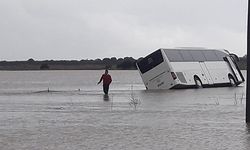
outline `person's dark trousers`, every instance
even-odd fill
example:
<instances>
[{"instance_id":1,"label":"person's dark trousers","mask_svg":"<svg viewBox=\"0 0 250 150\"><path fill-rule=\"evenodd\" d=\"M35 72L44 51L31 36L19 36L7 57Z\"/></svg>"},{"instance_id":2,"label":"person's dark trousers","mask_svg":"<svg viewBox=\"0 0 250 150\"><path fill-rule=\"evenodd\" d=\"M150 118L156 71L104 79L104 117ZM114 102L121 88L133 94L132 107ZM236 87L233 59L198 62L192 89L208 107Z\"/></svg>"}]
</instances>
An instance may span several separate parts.
<instances>
[{"instance_id":1,"label":"person's dark trousers","mask_svg":"<svg viewBox=\"0 0 250 150\"><path fill-rule=\"evenodd\" d=\"M109 88L109 84L105 84L104 86L103 84L103 92L106 94L108 94Z\"/></svg>"}]
</instances>

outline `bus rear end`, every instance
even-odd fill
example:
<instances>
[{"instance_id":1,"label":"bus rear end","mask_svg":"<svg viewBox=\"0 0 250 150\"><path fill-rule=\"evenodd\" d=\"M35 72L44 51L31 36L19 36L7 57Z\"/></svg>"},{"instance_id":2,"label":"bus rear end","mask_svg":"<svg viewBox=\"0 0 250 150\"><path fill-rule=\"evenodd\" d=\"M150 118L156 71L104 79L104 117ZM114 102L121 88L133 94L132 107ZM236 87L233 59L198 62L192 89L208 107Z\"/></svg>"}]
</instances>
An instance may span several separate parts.
<instances>
[{"instance_id":1,"label":"bus rear end","mask_svg":"<svg viewBox=\"0 0 250 150\"><path fill-rule=\"evenodd\" d=\"M165 55L164 56L161 49L158 50L150 54L144 58L138 61L136 64L141 76L145 86L146 86L146 89L169 89L176 85L177 84L176 79L177 78L174 72L171 71L171 68L169 64L166 60Z\"/></svg>"}]
</instances>

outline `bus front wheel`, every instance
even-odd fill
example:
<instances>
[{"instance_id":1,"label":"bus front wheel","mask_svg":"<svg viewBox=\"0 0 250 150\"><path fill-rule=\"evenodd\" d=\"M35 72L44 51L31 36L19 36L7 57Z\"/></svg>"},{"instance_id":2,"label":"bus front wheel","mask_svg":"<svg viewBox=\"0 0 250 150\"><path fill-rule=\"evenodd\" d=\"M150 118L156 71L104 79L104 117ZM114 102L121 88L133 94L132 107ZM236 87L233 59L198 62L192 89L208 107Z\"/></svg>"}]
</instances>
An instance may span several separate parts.
<instances>
[{"instance_id":1,"label":"bus front wheel","mask_svg":"<svg viewBox=\"0 0 250 150\"><path fill-rule=\"evenodd\" d=\"M235 80L232 75L230 75L228 76L229 80L231 86L236 86L236 84Z\"/></svg>"},{"instance_id":2,"label":"bus front wheel","mask_svg":"<svg viewBox=\"0 0 250 150\"><path fill-rule=\"evenodd\" d=\"M195 87L198 88L202 88L203 86L201 80L197 77L195 75L194 79L195 83Z\"/></svg>"}]
</instances>

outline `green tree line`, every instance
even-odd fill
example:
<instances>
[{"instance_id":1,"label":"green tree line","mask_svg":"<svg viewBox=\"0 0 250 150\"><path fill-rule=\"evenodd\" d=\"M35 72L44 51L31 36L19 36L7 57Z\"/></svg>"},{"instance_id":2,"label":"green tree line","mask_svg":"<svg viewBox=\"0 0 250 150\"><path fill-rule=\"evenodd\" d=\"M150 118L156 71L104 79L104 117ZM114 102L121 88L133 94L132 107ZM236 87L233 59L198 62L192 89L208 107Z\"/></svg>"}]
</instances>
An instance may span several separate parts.
<instances>
[{"instance_id":1,"label":"green tree line","mask_svg":"<svg viewBox=\"0 0 250 150\"><path fill-rule=\"evenodd\" d=\"M135 59L132 57L126 57L122 58L110 57L112 58L95 59L69 60L51 60L37 61L31 58L26 61L0 61L0 70L92 70L105 69L107 68L113 70L132 70L136 69L136 61L137 61L143 58ZM247 57L246 55L244 56L239 58L239 60L238 64L240 69L245 70L246 70L247 66Z\"/></svg>"},{"instance_id":2,"label":"green tree line","mask_svg":"<svg viewBox=\"0 0 250 150\"><path fill-rule=\"evenodd\" d=\"M106 68L114 70L132 70L136 69L136 63L137 59L135 59L132 57L126 57L122 58L110 57L112 58L94 59L96 60L91 59L73 60L51 60L37 61L31 58L26 61L0 61L0 70L85 70L89 70L106 69Z\"/></svg>"}]
</instances>

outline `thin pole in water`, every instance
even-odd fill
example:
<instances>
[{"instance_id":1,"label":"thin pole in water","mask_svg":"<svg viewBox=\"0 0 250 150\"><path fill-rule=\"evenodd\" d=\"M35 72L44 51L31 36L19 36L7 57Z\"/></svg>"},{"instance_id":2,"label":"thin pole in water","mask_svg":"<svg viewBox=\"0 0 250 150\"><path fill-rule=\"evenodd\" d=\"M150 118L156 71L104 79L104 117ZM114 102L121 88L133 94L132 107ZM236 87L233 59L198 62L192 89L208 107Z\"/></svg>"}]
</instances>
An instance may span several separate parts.
<instances>
[{"instance_id":1,"label":"thin pole in water","mask_svg":"<svg viewBox=\"0 0 250 150\"><path fill-rule=\"evenodd\" d=\"M249 58L250 56L248 56L248 54L250 55L250 39L249 41L250 37L250 30L249 26L250 22L249 13L249 0L248 1L248 15L247 28L247 81L246 85L247 83L246 87L247 85L246 90L246 123L250 123L250 99L249 101L250 91L249 93L250 87L249 87L250 85L250 58Z\"/></svg>"}]
</instances>

